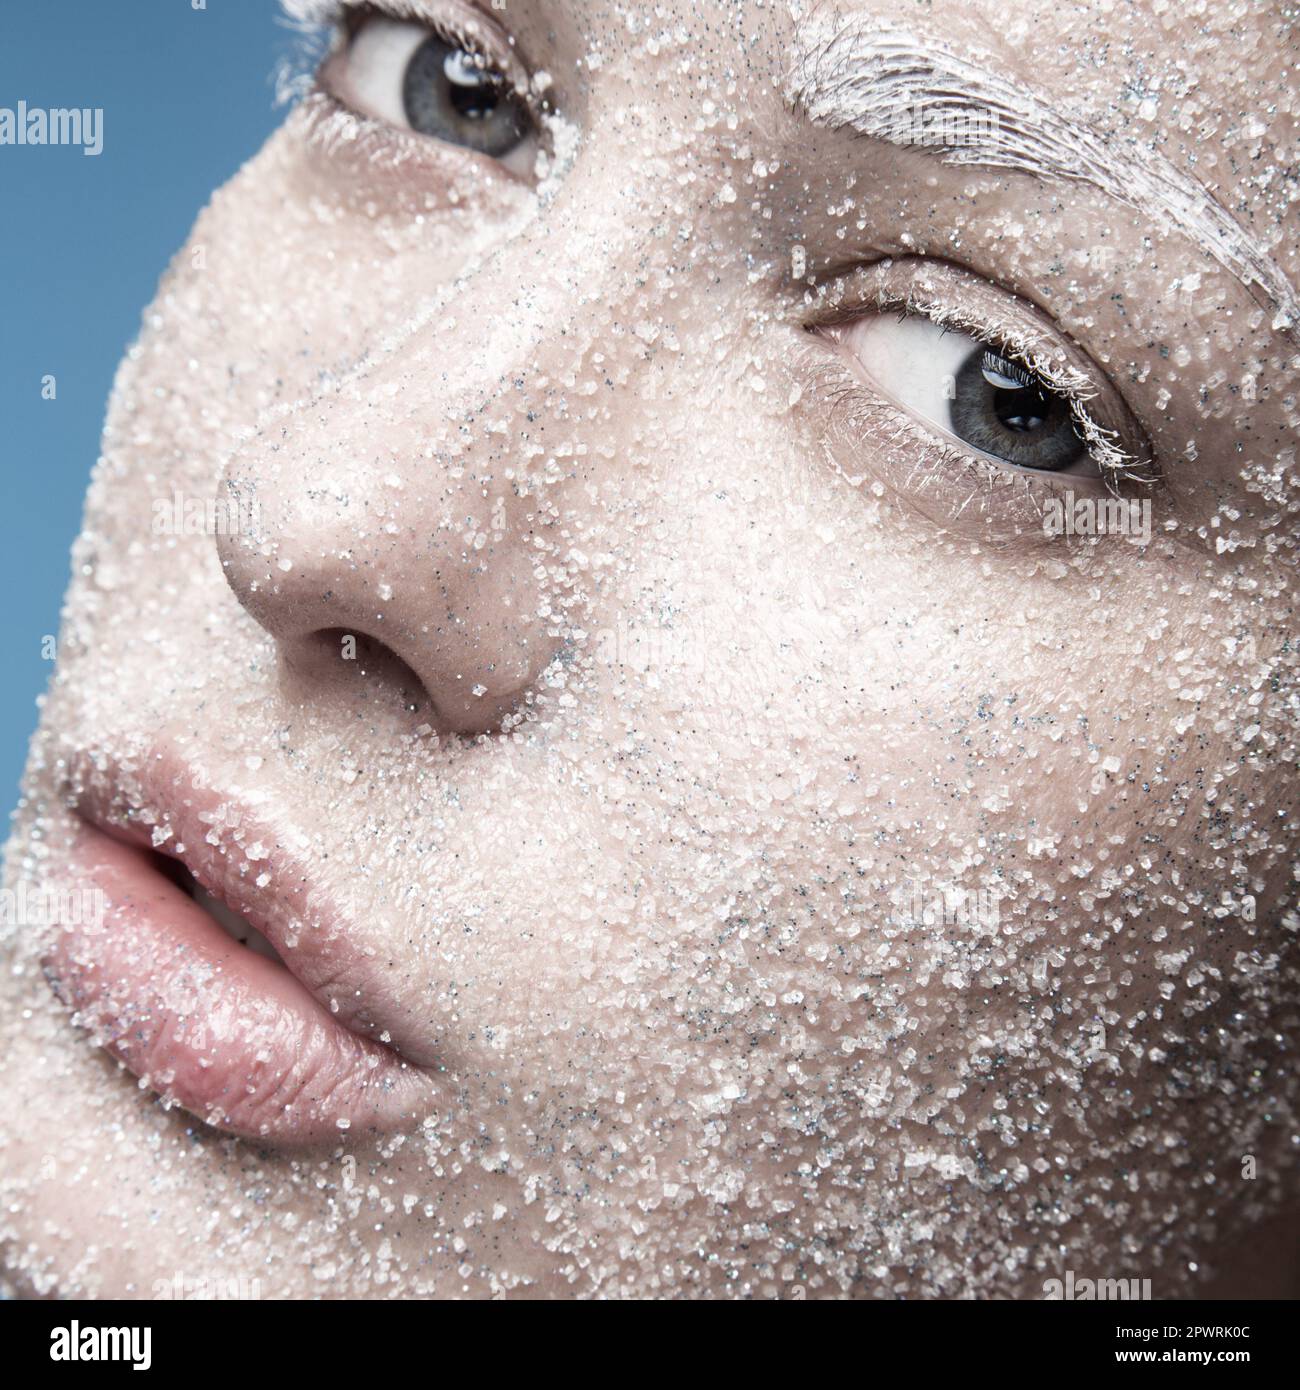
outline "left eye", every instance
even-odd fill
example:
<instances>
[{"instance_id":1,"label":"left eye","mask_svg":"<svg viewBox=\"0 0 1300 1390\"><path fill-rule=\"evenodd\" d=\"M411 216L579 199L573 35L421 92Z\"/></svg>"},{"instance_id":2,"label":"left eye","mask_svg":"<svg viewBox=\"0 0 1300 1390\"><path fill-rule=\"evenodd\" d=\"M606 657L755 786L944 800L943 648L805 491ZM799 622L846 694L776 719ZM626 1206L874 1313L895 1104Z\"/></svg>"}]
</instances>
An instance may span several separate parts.
<instances>
[{"instance_id":1,"label":"left eye","mask_svg":"<svg viewBox=\"0 0 1300 1390\"><path fill-rule=\"evenodd\" d=\"M1009 360L987 344L963 333L945 329L929 319L915 315L904 318L880 313L857 321L842 337L873 382L903 407L973 449L1024 470L1102 476L1083 439L1070 401L1017 363Z\"/></svg>"},{"instance_id":2,"label":"left eye","mask_svg":"<svg viewBox=\"0 0 1300 1390\"><path fill-rule=\"evenodd\" d=\"M434 31L426 26L373 14L363 14L326 70L327 83L354 108L396 126L491 157L516 174L531 174L538 149L537 127L517 77L476 45Z\"/></svg>"}]
</instances>

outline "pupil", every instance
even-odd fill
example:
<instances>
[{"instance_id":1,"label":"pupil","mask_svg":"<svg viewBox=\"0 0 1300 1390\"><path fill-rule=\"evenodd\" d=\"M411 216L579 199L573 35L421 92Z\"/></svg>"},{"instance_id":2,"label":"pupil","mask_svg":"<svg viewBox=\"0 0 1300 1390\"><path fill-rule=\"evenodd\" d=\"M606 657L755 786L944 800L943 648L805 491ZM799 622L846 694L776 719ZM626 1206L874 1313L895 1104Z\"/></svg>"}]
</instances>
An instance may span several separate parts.
<instances>
[{"instance_id":1,"label":"pupil","mask_svg":"<svg viewBox=\"0 0 1300 1390\"><path fill-rule=\"evenodd\" d=\"M954 435L984 452L1023 467L1050 471L1068 466L1085 455L1086 448L1067 400L1031 377L1022 368L984 347L971 353L958 374L950 404L950 423Z\"/></svg>"},{"instance_id":2,"label":"pupil","mask_svg":"<svg viewBox=\"0 0 1300 1390\"><path fill-rule=\"evenodd\" d=\"M995 389L993 400L995 414L1004 427L1015 432L1027 433L1040 428L1045 423L1052 412L1054 402L1038 390L1027 388L1012 391Z\"/></svg>"},{"instance_id":3,"label":"pupil","mask_svg":"<svg viewBox=\"0 0 1300 1390\"><path fill-rule=\"evenodd\" d=\"M413 54L403 78L403 101L406 115L412 130L494 157L503 157L516 149L528 137L529 115L502 75L483 55L431 35Z\"/></svg>"},{"instance_id":4,"label":"pupil","mask_svg":"<svg viewBox=\"0 0 1300 1390\"><path fill-rule=\"evenodd\" d=\"M984 380L992 390L991 397L994 414L1006 429L1020 433L1027 433L1039 428L1063 409L1063 402L1053 394L1034 384L1025 382L1016 367L993 353L986 351L983 356L981 369Z\"/></svg>"},{"instance_id":5,"label":"pupil","mask_svg":"<svg viewBox=\"0 0 1300 1390\"><path fill-rule=\"evenodd\" d=\"M495 113L500 101L500 86L492 75L486 72L476 56L462 49L448 52L443 63L443 71L449 85L449 99L452 107L458 115L467 120L483 120Z\"/></svg>"}]
</instances>

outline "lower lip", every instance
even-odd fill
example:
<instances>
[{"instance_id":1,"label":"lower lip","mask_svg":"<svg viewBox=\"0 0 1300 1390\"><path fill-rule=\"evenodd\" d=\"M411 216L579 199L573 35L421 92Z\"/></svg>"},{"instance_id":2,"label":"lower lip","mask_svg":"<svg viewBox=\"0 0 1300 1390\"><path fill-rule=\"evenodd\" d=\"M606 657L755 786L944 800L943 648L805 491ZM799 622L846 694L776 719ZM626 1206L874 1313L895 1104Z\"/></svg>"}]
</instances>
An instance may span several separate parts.
<instances>
[{"instance_id":1,"label":"lower lip","mask_svg":"<svg viewBox=\"0 0 1300 1390\"><path fill-rule=\"evenodd\" d=\"M386 1132L416 1124L428 1107L427 1080L387 1048L353 1033L332 1017L287 969L233 940L207 913L157 869L150 854L86 826L74 851L76 878L103 892L103 921L57 927L44 961L57 993L76 1010L77 1019L111 1055L163 1097L223 1131L271 1142L306 1144L337 1140L347 1133Z\"/></svg>"}]
</instances>

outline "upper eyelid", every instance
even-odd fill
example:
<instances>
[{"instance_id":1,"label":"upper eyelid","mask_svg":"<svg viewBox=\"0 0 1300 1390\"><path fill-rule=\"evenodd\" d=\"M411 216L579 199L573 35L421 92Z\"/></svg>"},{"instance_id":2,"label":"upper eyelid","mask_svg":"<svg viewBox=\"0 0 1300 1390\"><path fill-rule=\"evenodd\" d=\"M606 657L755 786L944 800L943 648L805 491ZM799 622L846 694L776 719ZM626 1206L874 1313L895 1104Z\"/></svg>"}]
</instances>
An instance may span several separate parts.
<instances>
[{"instance_id":1,"label":"upper eyelid","mask_svg":"<svg viewBox=\"0 0 1300 1390\"><path fill-rule=\"evenodd\" d=\"M540 111L540 105L535 103L532 78L534 70L510 33L501 28L497 21L471 0L437 0L436 4L424 0L332 0L334 11L333 28L347 41L366 18L376 16L416 25L453 41L499 65L503 75L519 93Z\"/></svg>"},{"instance_id":2,"label":"upper eyelid","mask_svg":"<svg viewBox=\"0 0 1300 1390\"><path fill-rule=\"evenodd\" d=\"M951 301L934 296L885 291L869 303L856 302L846 307L838 306L834 315L820 319L821 323L850 322L868 312L896 312L924 317L946 332L958 332L987 341L1014 361L1026 367L1052 389L1076 399L1087 400L1096 394L1094 379L1088 371L1065 360L1059 366L1033 345L1030 333L1004 318L961 308ZM933 265L950 264L927 258Z\"/></svg>"}]
</instances>

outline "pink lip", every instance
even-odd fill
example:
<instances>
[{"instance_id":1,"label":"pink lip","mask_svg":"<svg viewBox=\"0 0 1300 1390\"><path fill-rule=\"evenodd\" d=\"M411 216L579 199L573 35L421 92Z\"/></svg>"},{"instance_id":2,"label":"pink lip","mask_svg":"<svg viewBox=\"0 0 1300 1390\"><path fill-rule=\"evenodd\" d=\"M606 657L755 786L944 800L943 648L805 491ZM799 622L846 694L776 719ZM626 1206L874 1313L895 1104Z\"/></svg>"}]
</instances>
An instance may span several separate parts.
<instances>
[{"instance_id":1,"label":"pink lip","mask_svg":"<svg viewBox=\"0 0 1300 1390\"><path fill-rule=\"evenodd\" d=\"M351 1133L386 1132L418 1123L433 1102L427 1074L375 1036L383 1028L384 995L340 923L307 912L311 887L270 835L261 833L223 797L199 787L173 757L148 759L146 803L174 833L158 848L186 865L205 889L267 936L284 965L240 945L160 869L150 851L150 829L119 799L116 777L80 768L89 777L76 793L82 821L68 869L78 884L102 891L103 920L56 929L44 962L56 990L104 1048L167 1100L228 1133L284 1144L315 1144ZM223 823L241 822L238 843L230 830L213 846L213 813L220 806ZM377 1020L362 1013L363 1004L380 1011Z\"/></svg>"}]
</instances>

